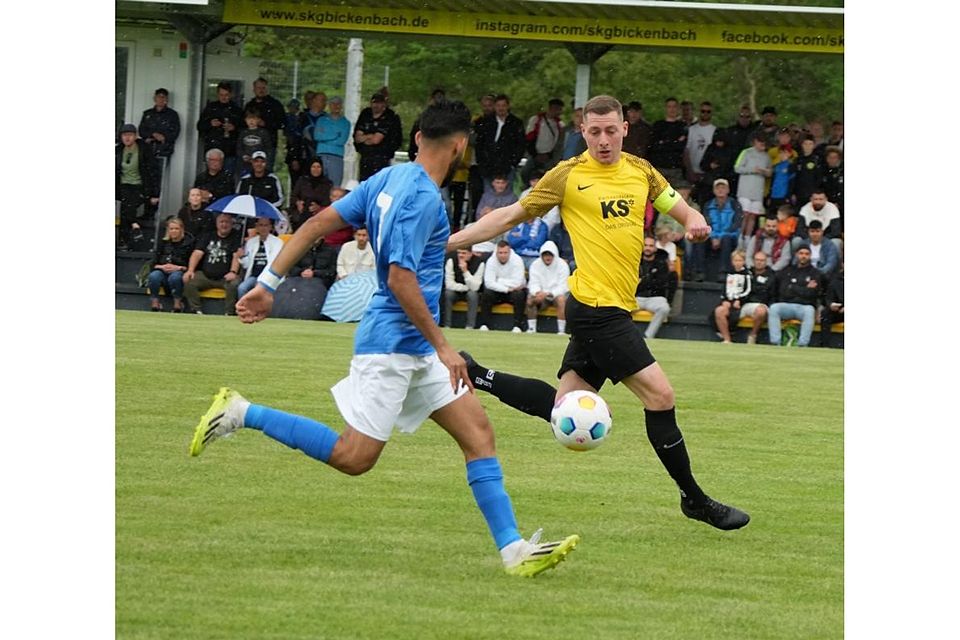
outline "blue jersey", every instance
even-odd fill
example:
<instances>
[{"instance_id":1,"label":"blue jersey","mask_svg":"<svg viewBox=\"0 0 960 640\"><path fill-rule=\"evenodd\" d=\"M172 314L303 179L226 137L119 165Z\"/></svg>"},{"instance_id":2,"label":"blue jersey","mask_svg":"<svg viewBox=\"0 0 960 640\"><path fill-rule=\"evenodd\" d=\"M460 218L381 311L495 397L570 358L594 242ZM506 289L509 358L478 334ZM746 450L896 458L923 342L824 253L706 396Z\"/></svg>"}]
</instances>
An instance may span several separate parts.
<instances>
[{"instance_id":1,"label":"blue jersey","mask_svg":"<svg viewBox=\"0 0 960 640\"><path fill-rule=\"evenodd\" d=\"M370 242L375 258L379 286L363 316L355 336L354 354L378 354L399 353L420 356L432 354L435 350L412 323L387 285L390 265L394 264L416 273L417 281L435 321L439 322L439 300L444 278L444 257L450 229L445 207L439 189L419 163L409 163L383 169L363 182L346 196L332 204L340 216L353 226L365 225L370 234Z\"/></svg>"}]
</instances>

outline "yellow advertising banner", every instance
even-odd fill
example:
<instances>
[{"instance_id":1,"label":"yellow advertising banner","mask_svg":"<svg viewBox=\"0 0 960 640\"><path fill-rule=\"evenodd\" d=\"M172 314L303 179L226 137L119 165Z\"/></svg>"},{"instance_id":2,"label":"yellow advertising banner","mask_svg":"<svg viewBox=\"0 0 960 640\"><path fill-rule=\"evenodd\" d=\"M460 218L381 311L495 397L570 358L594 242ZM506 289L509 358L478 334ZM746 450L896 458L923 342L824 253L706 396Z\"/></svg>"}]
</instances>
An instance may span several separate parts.
<instances>
[{"instance_id":1,"label":"yellow advertising banner","mask_svg":"<svg viewBox=\"0 0 960 640\"><path fill-rule=\"evenodd\" d=\"M411 9L385 9L365 7L328 6L290 2L264 2L260 0L225 0L223 21L227 23L306 28L488 38L653 46L819 53L843 53L844 38L843 29L694 24L677 22L650 22L622 19L553 17L476 13L460 13Z\"/></svg>"}]
</instances>

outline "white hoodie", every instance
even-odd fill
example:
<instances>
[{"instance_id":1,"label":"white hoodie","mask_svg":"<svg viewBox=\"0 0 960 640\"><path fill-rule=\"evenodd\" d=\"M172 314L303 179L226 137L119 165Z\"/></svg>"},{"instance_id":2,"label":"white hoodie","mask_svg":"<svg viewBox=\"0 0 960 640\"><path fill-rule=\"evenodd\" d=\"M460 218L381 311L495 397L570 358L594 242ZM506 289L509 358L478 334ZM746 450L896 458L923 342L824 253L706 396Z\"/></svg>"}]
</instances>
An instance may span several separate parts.
<instances>
[{"instance_id":1,"label":"white hoodie","mask_svg":"<svg viewBox=\"0 0 960 640\"><path fill-rule=\"evenodd\" d=\"M529 268L529 276L528 293L533 295L541 291L545 291L555 297L568 294L569 290L567 282L570 275L569 267L566 261L560 258L558 248L554 242L548 240L541 246L539 251L541 255L545 252L549 252L555 257L548 267L544 262L542 257L535 260Z\"/></svg>"},{"instance_id":2,"label":"white hoodie","mask_svg":"<svg viewBox=\"0 0 960 640\"><path fill-rule=\"evenodd\" d=\"M519 286L525 286L524 265L522 259L511 249L507 264L500 264L495 252L486 260L483 280L485 288L489 290L502 293Z\"/></svg>"}]
</instances>

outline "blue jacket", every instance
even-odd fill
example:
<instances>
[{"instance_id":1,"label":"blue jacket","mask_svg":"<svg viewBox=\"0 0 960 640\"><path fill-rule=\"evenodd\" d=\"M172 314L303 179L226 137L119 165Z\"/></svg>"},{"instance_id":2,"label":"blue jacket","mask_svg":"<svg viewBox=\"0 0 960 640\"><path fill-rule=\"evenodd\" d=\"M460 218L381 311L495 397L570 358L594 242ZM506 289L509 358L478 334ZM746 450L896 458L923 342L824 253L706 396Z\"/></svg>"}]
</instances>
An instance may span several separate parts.
<instances>
[{"instance_id":1,"label":"blue jacket","mask_svg":"<svg viewBox=\"0 0 960 640\"><path fill-rule=\"evenodd\" d=\"M716 198L709 200L706 204L704 212L706 218L711 227L710 239L721 239L727 237L736 239L740 235L740 231L743 214L741 206L736 199L728 197L724 207L718 210Z\"/></svg>"},{"instance_id":2,"label":"blue jacket","mask_svg":"<svg viewBox=\"0 0 960 640\"><path fill-rule=\"evenodd\" d=\"M316 144L315 152L317 155L324 154L339 156L344 156L345 146L350 137L351 125L348 119L342 116L336 119L325 114L315 122L312 133L313 140Z\"/></svg>"},{"instance_id":3,"label":"blue jacket","mask_svg":"<svg viewBox=\"0 0 960 640\"><path fill-rule=\"evenodd\" d=\"M548 239L548 228L541 218L534 218L532 221L521 223L509 231L506 238L514 252L523 257L539 257L540 248Z\"/></svg>"},{"instance_id":4,"label":"blue jacket","mask_svg":"<svg viewBox=\"0 0 960 640\"><path fill-rule=\"evenodd\" d=\"M821 242L819 259L812 265L824 275L830 275L837 269L839 262L839 252L836 246L832 240L824 236ZM797 265L797 259L795 254L790 264ZM805 240L806 243L809 244L809 240Z\"/></svg>"}]
</instances>

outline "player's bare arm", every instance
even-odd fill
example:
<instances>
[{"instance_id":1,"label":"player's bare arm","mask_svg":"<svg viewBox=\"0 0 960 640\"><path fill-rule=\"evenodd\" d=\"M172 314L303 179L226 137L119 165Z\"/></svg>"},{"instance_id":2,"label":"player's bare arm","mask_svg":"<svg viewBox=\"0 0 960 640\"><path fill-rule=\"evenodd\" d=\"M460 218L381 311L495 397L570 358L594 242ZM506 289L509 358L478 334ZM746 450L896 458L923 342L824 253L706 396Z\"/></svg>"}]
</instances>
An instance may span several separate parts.
<instances>
[{"instance_id":1,"label":"player's bare arm","mask_svg":"<svg viewBox=\"0 0 960 640\"><path fill-rule=\"evenodd\" d=\"M320 238L348 225L332 205L308 219L287 242L268 270L276 274L277 281L284 276L295 263L301 259ZM273 302L273 293L259 282L258 285L237 302L236 308L237 314L241 321L248 324L263 320L269 315Z\"/></svg>"},{"instance_id":2,"label":"player's bare arm","mask_svg":"<svg viewBox=\"0 0 960 640\"><path fill-rule=\"evenodd\" d=\"M510 205L496 209L487 214L474 224L450 236L447 245L447 251L453 251L460 248L468 248L477 243L485 241L505 233L521 222L527 219L528 215L520 203L516 202Z\"/></svg>"},{"instance_id":3,"label":"player's bare arm","mask_svg":"<svg viewBox=\"0 0 960 640\"><path fill-rule=\"evenodd\" d=\"M711 232L711 228L707 223L703 215L692 208L683 199L679 199L666 213L685 226L686 232L686 238L693 242L702 242L709 238Z\"/></svg>"},{"instance_id":4,"label":"player's bare arm","mask_svg":"<svg viewBox=\"0 0 960 640\"><path fill-rule=\"evenodd\" d=\"M438 357L450 372L451 385L456 393L461 379L472 392L473 388L465 361L450 345L434 320L421 291L415 272L391 263L388 278L388 286L411 321L429 343L436 349Z\"/></svg>"}]
</instances>

